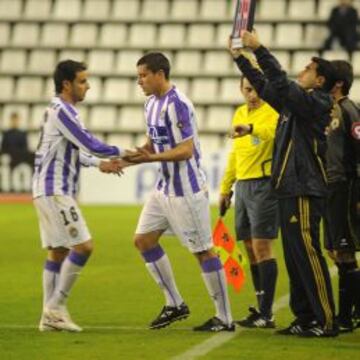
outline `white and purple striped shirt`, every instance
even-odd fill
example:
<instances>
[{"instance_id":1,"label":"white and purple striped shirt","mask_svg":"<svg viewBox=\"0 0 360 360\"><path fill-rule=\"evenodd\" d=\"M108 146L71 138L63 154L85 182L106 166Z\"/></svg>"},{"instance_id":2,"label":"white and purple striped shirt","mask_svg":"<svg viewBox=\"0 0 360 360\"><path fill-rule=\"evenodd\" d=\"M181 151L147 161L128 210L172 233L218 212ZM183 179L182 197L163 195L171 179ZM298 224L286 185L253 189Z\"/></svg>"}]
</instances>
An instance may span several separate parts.
<instances>
[{"instance_id":1,"label":"white and purple striped shirt","mask_svg":"<svg viewBox=\"0 0 360 360\"><path fill-rule=\"evenodd\" d=\"M174 86L170 91L160 98L153 95L148 100L145 105L145 114L147 126L147 134L151 140L156 153L162 152L174 148L180 143L192 138L194 143L194 151L191 158L183 161L165 162L161 162L159 170L160 175L157 185L157 189L170 196L182 196L196 193L205 189L206 183L204 171L201 169L200 162L201 155L199 142L197 132L195 112L193 105L189 99Z\"/></svg>"},{"instance_id":2,"label":"white and purple striped shirt","mask_svg":"<svg viewBox=\"0 0 360 360\"><path fill-rule=\"evenodd\" d=\"M95 138L83 125L79 118L79 114L75 107L58 97L54 97L45 112L43 125L41 131L40 141L35 156L35 161L33 181L33 199L40 196L67 195L75 196L78 191L78 185L80 165L87 166L95 166L99 164L99 159L95 158L87 154L92 154L101 158L106 158L120 156L121 149L114 146L109 146Z\"/></svg>"}]
</instances>

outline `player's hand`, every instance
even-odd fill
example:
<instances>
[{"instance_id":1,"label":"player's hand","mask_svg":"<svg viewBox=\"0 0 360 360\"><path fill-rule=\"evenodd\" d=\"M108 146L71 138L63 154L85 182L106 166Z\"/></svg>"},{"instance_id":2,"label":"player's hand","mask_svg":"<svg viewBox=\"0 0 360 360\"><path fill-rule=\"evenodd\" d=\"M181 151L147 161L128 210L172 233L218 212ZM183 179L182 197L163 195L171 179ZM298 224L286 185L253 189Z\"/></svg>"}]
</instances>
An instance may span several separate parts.
<instances>
[{"instance_id":1,"label":"player's hand","mask_svg":"<svg viewBox=\"0 0 360 360\"><path fill-rule=\"evenodd\" d=\"M222 218L226 213L229 208L230 208L231 204L231 200L232 192L228 194L221 194L219 200L219 213Z\"/></svg>"},{"instance_id":2,"label":"player's hand","mask_svg":"<svg viewBox=\"0 0 360 360\"><path fill-rule=\"evenodd\" d=\"M244 124L240 124L233 127L233 128L230 134L230 138L234 139L237 138L242 137L251 133L251 129L250 125Z\"/></svg>"},{"instance_id":3,"label":"player's hand","mask_svg":"<svg viewBox=\"0 0 360 360\"><path fill-rule=\"evenodd\" d=\"M116 174L119 176L120 176L124 174L123 169L126 165L125 162L120 159L113 159L109 161L101 161L99 167L100 171L108 174L113 173L111 174Z\"/></svg>"},{"instance_id":4,"label":"player's hand","mask_svg":"<svg viewBox=\"0 0 360 360\"><path fill-rule=\"evenodd\" d=\"M136 147L136 151L130 151L128 155L123 157L123 159L132 163L138 163L151 162L152 160L153 153L149 152L148 150L144 148Z\"/></svg>"},{"instance_id":5,"label":"player's hand","mask_svg":"<svg viewBox=\"0 0 360 360\"><path fill-rule=\"evenodd\" d=\"M241 36L242 42L245 47L249 48L254 51L255 50L261 46L258 36L255 30L251 31L253 32L245 31L243 32Z\"/></svg>"}]
</instances>

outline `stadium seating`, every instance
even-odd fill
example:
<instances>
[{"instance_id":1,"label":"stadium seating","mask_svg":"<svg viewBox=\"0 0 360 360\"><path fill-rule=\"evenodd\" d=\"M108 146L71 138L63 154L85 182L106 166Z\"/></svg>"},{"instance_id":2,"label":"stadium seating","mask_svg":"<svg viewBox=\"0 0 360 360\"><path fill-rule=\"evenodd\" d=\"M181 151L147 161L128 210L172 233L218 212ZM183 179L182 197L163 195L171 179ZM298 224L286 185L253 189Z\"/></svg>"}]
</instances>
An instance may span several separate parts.
<instances>
[{"instance_id":1,"label":"stadium seating","mask_svg":"<svg viewBox=\"0 0 360 360\"><path fill-rule=\"evenodd\" d=\"M100 135L112 134L115 143L133 144L144 130L143 109L142 105L145 97L136 81L136 62L146 51L159 49L169 56L172 66L173 82L193 100L198 114L198 127L202 135L206 133L205 143L221 145L221 135L228 130L217 118L230 118L235 108L244 101L239 89L239 72L227 51L227 41L232 29L234 1L222 0L33 0L0 0L0 117L5 120L11 109L19 108L28 122L26 126L32 134L39 129L41 121L41 111L54 93L51 75L55 65L59 60L72 59L88 62L90 77L90 87L86 101L81 107L85 123ZM326 20L337 0L258 0L255 25L263 43L271 49L285 70L292 76L302 70L311 57L317 55L327 35ZM356 77L352 94L354 100L360 100L360 54L356 51L352 57ZM334 50L325 52L324 56L329 59L349 59L348 54L335 45ZM99 115L102 110L107 119L99 122ZM7 121L1 121L2 128Z\"/></svg>"}]
</instances>

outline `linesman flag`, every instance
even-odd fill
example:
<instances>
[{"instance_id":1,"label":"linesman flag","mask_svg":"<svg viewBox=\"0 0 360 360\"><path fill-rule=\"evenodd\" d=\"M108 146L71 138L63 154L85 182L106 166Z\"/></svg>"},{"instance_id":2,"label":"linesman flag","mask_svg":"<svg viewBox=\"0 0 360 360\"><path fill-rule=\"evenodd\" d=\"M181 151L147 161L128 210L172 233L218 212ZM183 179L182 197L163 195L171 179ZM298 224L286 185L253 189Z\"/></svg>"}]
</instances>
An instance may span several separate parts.
<instances>
[{"instance_id":1,"label":"linesman flag","mask_svg":"<svg viewBox=\"0 0 360 360\"><path fill-rule=\"evenodd\" d=\"M245 273L242 266L244 265L244 258L241 253L236 243L236 242L223 222L221 218L219 218L214 228L213 233L213 238L214 248L222 263L224 268L228 284L231 284L236 292L240 291L245 281Z\"/></svg>"}]
</instances>

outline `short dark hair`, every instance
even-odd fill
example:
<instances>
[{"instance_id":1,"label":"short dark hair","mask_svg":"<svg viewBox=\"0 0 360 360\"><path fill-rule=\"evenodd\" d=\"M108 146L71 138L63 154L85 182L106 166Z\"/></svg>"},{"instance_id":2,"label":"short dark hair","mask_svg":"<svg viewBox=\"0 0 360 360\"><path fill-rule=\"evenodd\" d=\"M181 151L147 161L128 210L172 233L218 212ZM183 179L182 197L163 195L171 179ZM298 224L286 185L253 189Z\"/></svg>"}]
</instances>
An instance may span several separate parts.
<instances>
[{"instance_id":1,"label":"short dark hair","mask_svg":"<svg viewBox=\"0 0 360 360\"><path fill-rule=\"evenodd\" d=\"M335 60L331 61L335 71L335 78L336 82L342 82L342 91L341 91L343 95L348 95L350 91L354 78L353 69L352 65L348 62L344 60Z\"/></svg>"},{"instance_id":2,"label":"short dark hair","mask_svg":"<svg viewBox=\"0 0 360 360\"><path fill-rule=\"evenodd\" d=\"M146 66L151 72L155 73L161 71L163 71L166 79L169 80L170 74L170 63L168 59L163 53L159 52L150 52L141 57L138 61L136 65L138 66L142 65L146 65Z\"/></svg>"},{"instance_id":3,"label":"short dark hair","mask_svg":"<svg viewBox=\"0 0 360 360\"><path fill-rule=\"evenodd\" d=\"M314 57L310 60L317 64L316 72L318 76L322 76L326 79L322 87L323 91L330 92L333 87L334 86L336 81L335 76L335 70L331 62L322 58L318 57Z\"/></svg>"},{"instance_id":4,"label":"short dark hair","mask_svg":"<svg viewBox=\"0 0 360 360\"><path fill-rule=\"evenodd\" d=\"M54 72L53 77L54 82L55 86L55 90L56 94L60 94L63 88L63 81L67 80L72 82L75 78L77 73L83 71L87 70L87 67L85 63L72 60L65 60L58 63Z\"/></svg>"}]
</instances>

